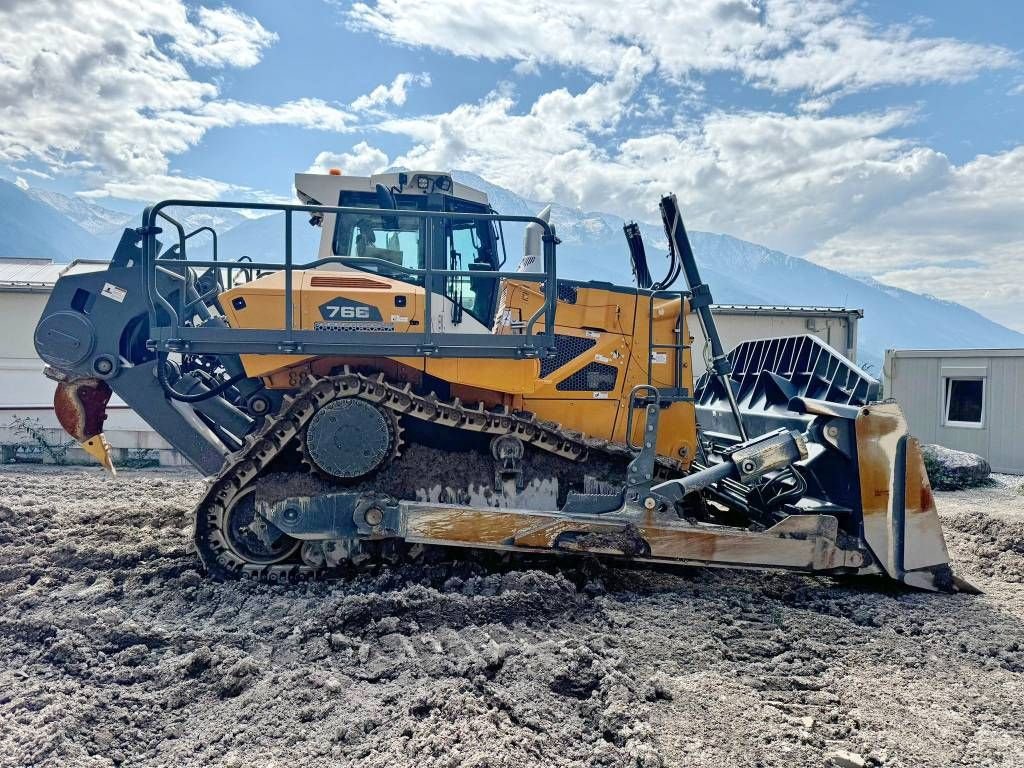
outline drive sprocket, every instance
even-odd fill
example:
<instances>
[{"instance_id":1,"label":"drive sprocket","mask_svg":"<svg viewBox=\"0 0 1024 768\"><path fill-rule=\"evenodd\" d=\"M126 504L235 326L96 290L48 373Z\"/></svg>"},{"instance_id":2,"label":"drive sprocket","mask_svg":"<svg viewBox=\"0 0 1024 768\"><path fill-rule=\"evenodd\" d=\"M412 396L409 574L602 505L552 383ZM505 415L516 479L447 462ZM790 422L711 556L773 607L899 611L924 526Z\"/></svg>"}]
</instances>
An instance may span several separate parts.
<instances>
[{"instance_id":1,"label":"drive sprocket","mask_svg":"<svg viewBox=\"0 0 1024 768\"><path fill-rule=\"evenodd\" d=\"M315 473L326 479L346 483L351 483L366 478L384 467L397 457L402 444L401 429L398 418L393 412L376 404L353 397L344 397L330 401L318 409L299 437L300 452L304 463Z\"/></svg>"}]
</instances>

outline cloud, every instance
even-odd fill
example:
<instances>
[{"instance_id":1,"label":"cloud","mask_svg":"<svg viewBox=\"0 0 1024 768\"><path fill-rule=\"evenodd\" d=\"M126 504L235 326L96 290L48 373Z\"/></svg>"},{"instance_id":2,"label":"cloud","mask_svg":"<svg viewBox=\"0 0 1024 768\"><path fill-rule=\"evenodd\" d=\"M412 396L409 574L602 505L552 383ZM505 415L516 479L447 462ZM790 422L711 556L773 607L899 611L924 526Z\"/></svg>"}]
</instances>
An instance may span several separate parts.
<instances>
[{"instance_id":1,"label":"cloud","mask_svg":"<svg viewBox=\"0 0 1024 768\"><path fill-rule=\"evenodd\" d=\"M431 83L430 75L424 72L419 74L403 73L396 76L390 85L379 85L368 94L360 96L351 103L351 109L358 112L380 109L389 105L402 106L406 103L408 86L413 84L428 88Z\"/></svg>"},{"instance_id":2,"label":"cloud","mask_svg":"<svg viewBox=\"0 0 1024 768\"><path fill-rule=\"evenodd\" d=\"M239 30L247 24L254 30L248 40L266 40L265 30L249 17L232 12L200 13L198 27L190 22L184 5L179 2L100 0L67 3L56 0L42 0L5 7L0 13L0 48L4 53L0 84L0 159L8 162L34 159L54 170L93 171L102 176L134 179L168 173L168 155L180 153L199 141L206 128L186 118L218 95L215 84L194 79L176 53L198 57L201 42L207 62L227 63L221 41L240 54L239 65L255 64L259 47L241 45Z\"/></svg>"},{"instance_id":3,"label":"cloud","mask_svg":"<svg viewBox=\"0 0 1024 768\"><path fill-rule=\"evenodd\" d=\"M881 86L964 81L987 69L1005 67L1018 63L1015 54L1005 48L967 43L949 38L915 36L915 29L905 26L880 27L863 16L850 13L850 3L843 0L706 0L700 2L666 3L655 0L636 0L625 14L617 5L593 0L563 0L556 5L544 0L494 0L467 13L461 0L380 0L354 3L345 14L352 29L372 32L395 43L440 50L475 59L510 60L523 64L520 71L533 71L539 63L574 67L599 75L610 75L626 50L637 46L666 75L679 81L694 73L735 72L754 85L779 92L804 90L812 94L849 93Z\"/></svg>"},{"instance_id":4,"label":"cloud","mask_svg":"<svg viewBox=\"0 0 1024 768\"><path fill-rule=\"evenodd\" d=\"M227 6L217 9L201 7L197 11L198 20L195 24L181 23L176 27L177 35L169 48L199 64L211 67L233 66L238 67L251 67L259 62L263 50L279 38L276 34L268 31L254 18Z\"/></svg>"},{"instance_id":5,"label":"cloud","mask_svg":"<svg viewBox=\"0 0 1024 768\"><path fill-rule=\"evenodd\" d=\"M941 152L895 134L908 134L917 118L915 110L898 108L841 115L720 110L636 135L624 124L640 100L640 86L651 65L626 51L613 74L577 92L562 88L540 94L532 103L520 104L514 91L500 87L479 102L462 104L443 114L382 120L376 128L410 143L390 164L421 168L470 170L532 199L552 200L587 210L608 210L641 219L656 220L659 196L672 190L679 195L688 223L695 228L731 234L818 261L825 266L876 278L891 284L983 307L1018 328L1024 325L1009 309L1022 301L1024 235L1019 226L1019 201L1024 198L1024 147L957 165ZM338 165L351 173L369 173L389 165L388 155L364 140L345 155L318 155L315 169Z\"/></svg>"},{"instance_id":6,"label":"cloud","mask_svg":"<svg viewBox=\"0 0 1024 768\"><path fill-rule=\"evenodd\" d=\"M26 190L28 189L30 185L25 178L21 176L17 176L14 183L19 189Z\"/></svg>"},{"instance_id":7,"label":"cloud","mask_svg":"<svg viewBox=\"0 0 1024 768\"><path fill-rule=\"evenodd\" d=\"M1020 202L1024 197L1024 145L1009 151L993 155L981 155L960 166L948 165L948 171L921 193L889 205L868 220L855 223L811 252L809 257L829 267L871 275L888 284L986 308L986 314L1024 332L1024 318L1019 310L1024 303L1024 232L1020 225Z\"/></svg>"},{"instance_id":8,"label":"cloud","mask_svg":"<svg viewBox=\"0 0 1024 768\"><path fill-rule=\"evenodd\" d=\"M133 200L186 199L217 199L223 195L249 190L225 182L203 177L190 178L176 175L151 174L138 179L119 181L109 181L96 188L77 193L82 197L93 199L111 197Z\"/></svg>"},{"instance_id":9,"label":"cloud","mask_svg":"<svg viewBox=\"0 0 1024 768\"><path fill-rule=\"evenodd\" d=\"M463 168L475 171L489 179L535 196L558 198L575 196L560 187L563 180L576 175L566 168L561 171L563 178L549 171L560 164L581 163L579 180L586 179L589 172L599 170L602 152L594 145L592 136L603 136L614 130L630 109L630 103L650 65L635 48L624 53L612 78L594 83L578 94L562 88L544 93L524 112L517 112L515 95L505 87L494 91L479 103L459 105L448 113L424 117L389 119L377 124L378 130L404 136L415 143L410 150L393 161L397 164L412 167L442 169ZM616 205L616 198L603 198L603 205Z\"/></svg>"},{"instance_id":10,"label":"cloud","mask_svg":"<svg viewBox=\"0 0 1024 768\"><path fill-rule=\"evenodd\" d=\"M342 153L320 152L307 172L312 173L326 173L332 168L339 168L345 175L367 176L385 169L390 165L387 154L364 141L355 145L350 153Z\"/></svg>"},{"instance_id":11,"label":"cloud","mask_svg":"<svg viewBox=\"0 0 1024 768\"><path fill-rule=\"evenodd\" d=\"M0 4L0 161L11 165L32 163L50 172L82 175L85 191L98 196L142 195L142 199L177 194L216 196L245 188L207 178L185 179L171 172L171 159L197 145L209 130L242 125L292 125L324 131L347 131L355 117L347 110L319 99L303 98L276 105L254 104L221 98L218 79L197 75L193 68L252 67L277 37L252 17L227 6L191 10L180 0L37 0L32 3Z\"/></svg>"},{"instance_id":12,"label":"cloud","mask_svg":"<svg viewBox=\"0 0 1024 768\"><path fill-rule=\"evenodd\" d=\"M28 175L44 179L52 179L52 175L39 171L32 168L24 167L11 166L10 170L15 173Z\"/></svg>"},{"instance_id":13,"label":"cloud","mask_svg":"<svg viewBox=\"0 0 1024 768\"><path fill-rule=\"evenodd\" d=\"M191 120L207 128L243 125L291 125L310 129L343 132L349 130L354 119L352 114L319 99L303 98L273 107L229 100L208 102L191 114L182 116L184 120Z\"/></svg>"},{"instance_id":14,"label":"cloud","mask_svg":"<svg viewBox=\"0 0 1024 768\"><path fill-rule=\"evenodd\" d=\"M497 90L476 104L461 104L446 114L381 121L379 130L406 137L413 145L393 162L411 167L468 169L535 199L551 199L588 209L605 209L640 218L656 218L655 204L663 192L676 191L687 206L687 215L703 228L732 233L802 253L882 208L928 188L949 171L948 161L937 153L888 135L915 120L913 112L901 109L842 116L794 115L758 112L713 112L698 120L619 139L622 121L628 115L647 66L642 57L626 54L612 77L575 94L564 88L542 94L531 105L520 108L512 91Z\"/></svg>"},{"instance_id":15,"label":"cloud","mask_svg":"<svg viewBox=\"0 0 1024 768\"><path fill-rule=\"evenodd\" d=\"M286 204L296 202L294 195L285 196L269 191L230 183L206 177L188 177L176 174L154 175L132 180L111 180L91 189L76 192L77 196L91 200L110 198L150 201L165 199L207 200L224 199ZM246 217L257 218L269 214L238 209L238 213Z\"/></svg>"}]
</instances>

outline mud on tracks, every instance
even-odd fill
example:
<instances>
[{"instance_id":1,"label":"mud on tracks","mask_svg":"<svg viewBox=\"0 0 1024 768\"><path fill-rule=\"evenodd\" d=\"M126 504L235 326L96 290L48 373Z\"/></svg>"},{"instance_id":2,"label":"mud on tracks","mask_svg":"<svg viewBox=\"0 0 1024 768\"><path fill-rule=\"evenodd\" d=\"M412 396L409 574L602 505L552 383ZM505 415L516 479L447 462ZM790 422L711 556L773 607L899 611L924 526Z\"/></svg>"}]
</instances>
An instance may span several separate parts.
<instances>
[{"instance_id":1,"label":"mud on tracks","mask_svg":"<svg viewBox=\"0 0 1024 768\"><path fill-rule=\"evenodd\" d=\"M473 563L402 566L328 584L280 585L208 582L198 573L187 535L189 512L203 485L186 472L126 472L109 481L94 471L0 467L0 698L0 765L291 765L314 760L338 765L497 766L821 765L834 749L853 751L872 765L1024 765L1024 586L1021 582L1024 500L1006 486L938 496L956 569L986 590L983 596L937 596L788 575L696 570L675 572L535 568L492 573Z\"/></svg>"}]
</instances>

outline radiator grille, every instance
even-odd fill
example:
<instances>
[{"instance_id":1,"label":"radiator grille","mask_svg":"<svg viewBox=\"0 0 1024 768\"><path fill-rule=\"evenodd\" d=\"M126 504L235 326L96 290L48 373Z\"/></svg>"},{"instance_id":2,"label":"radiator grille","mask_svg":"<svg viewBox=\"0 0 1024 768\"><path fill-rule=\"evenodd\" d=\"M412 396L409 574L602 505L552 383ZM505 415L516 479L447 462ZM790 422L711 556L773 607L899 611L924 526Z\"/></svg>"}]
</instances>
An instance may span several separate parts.
<instances>
[{"instance_id":1,"label":"radiator grille","mask_svg":"<svg viewBox=\"0 0 1024 768\"><path fill-rule=\"evenodd\" d=\"M610 391L614 389L618 370L616 367L596 362L592 362L557 384L556 389L560 391Z\"/></svg>"},{"instance_id":2,"label":"radiator grille","mask_svg":"<svg viewBox=\"0 0 1024 768\"><path fill-rule=\"evenodd\" d=\"M567 364L580 355L593 348L596 344L596 340L590 338L564 335L555 335L556 353L554 357L542 359L540 374L542 378L546 377L551 373Z\"/></svg>"},{"instance_id":3,"label":"radiator grille","mask_svg":"<svg viewBox=\"0 0 1024 768\"><path fill-rule=\"evenodd\" d=\"M570 304L576 304L578 299L577 287L559 280L557 283L557 300Z\"/></svg>"}]
</instances>

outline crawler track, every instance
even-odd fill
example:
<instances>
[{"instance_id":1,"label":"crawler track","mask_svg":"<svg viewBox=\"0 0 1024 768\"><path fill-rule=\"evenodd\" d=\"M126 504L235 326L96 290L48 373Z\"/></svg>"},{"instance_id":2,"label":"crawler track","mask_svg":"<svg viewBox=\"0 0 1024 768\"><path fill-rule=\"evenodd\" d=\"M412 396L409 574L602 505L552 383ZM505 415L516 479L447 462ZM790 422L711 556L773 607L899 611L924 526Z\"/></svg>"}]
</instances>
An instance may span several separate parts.
<instances>
[{"instance_id":1,"label":"crawler track","mask_svg":"<svg viewBox=\"0 0 1024 768\"><path fill-rule=\"evenodd\" d=\"M258 433L247 438L242 448L230 457L223 469L212 481L195 510L195 543L202 561L211 575L220 578L245 577L271 581L318 579L334 575L331 569L311 567L299 561L261 564L245 560L229 542L226 525L230 511L255 485L271 464L296 438L320 408L337 398L360 398L385 408L400 416L473 433L494 435L513 434L525 444L574 462L584 462L592 452L621 460L633 455L623 444L589 437L566 429L556 423L538 420L532 415L498 410L488 411L480 404L472 408L456 399L444 402L433 395L420 395L413 392L410 385L389 382L382 373L375 376L353 371L347 367L341 374L312 379L298 395L286 397L280 412L265 423ZM666 475L678 470L678 463L663 457L659 459L659 472Z\"/></svg>"}]
</instances>

